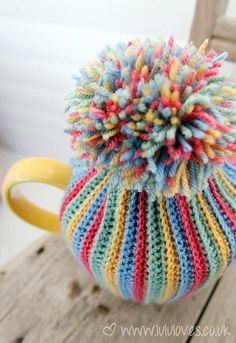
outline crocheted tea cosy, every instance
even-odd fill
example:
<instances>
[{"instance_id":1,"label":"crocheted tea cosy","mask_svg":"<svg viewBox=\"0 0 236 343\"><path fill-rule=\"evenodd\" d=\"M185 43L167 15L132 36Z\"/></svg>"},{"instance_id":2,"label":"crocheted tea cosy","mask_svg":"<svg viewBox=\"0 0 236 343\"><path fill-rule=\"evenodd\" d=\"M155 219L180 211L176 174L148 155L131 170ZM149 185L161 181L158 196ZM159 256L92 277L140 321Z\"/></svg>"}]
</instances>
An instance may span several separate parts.
<instances>
[{"instance_id":1,"label":"crocheted tea cosy","mask_svg":"<svg viewBox=\"0 0 236 343\"><path fill-rule=\"evenodd\" d=\"M104 49L95 62L91 63L75 77L76 87L68 97L68 125L66 130L71 136L71 143L75 153L72 163L73 174L62 203L60 214L61 227L65 238L74 254L101 286L124 298L146 303L171 301L182 297L205 285L211 280L219 276L234 259L236 254L235 232L236 228L236 128L236 82L220 73L220 67L227 54L217 55L215 51L205 52L207 41L198 49L191 44L181 48L170 36L169 40L137 40Z\"/></svg>"}]
</instances>

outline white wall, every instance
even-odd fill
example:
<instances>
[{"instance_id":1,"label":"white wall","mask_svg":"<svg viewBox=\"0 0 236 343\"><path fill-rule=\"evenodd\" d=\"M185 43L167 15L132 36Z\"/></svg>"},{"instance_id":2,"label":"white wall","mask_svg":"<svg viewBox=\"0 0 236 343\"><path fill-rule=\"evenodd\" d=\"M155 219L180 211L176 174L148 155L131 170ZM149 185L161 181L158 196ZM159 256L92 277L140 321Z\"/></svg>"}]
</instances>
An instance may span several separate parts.
<instances>
[{"instance_id":1,"label":"white wall","mask_svg":"<svg viewBox=\"0 0 236 343\"><path fill-rule=\"evenodd\" d=\"M229 4L227 8L226 15L232 17L236 18L236 1L234 0L229 0Z\"/></svg>"}]
</instances>

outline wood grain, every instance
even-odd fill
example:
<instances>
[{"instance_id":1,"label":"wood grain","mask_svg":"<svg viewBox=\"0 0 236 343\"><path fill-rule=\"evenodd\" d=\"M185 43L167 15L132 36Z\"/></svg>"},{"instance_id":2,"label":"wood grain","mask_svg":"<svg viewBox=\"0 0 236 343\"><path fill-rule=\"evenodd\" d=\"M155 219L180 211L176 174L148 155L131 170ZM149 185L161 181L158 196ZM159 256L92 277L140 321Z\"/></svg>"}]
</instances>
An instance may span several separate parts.
<instances>
[{"instance_id":1,"label":"wood grain","mask_svg":"<svg viewBox=\"0 0 236 343\"><path fill-rule=\"evenodd\" d=\"M229 55L228 59L236 62L236 42L228 41L227 41L223 39L213 38L211 41L211 47L218 53L220 53L226 51L230 54Z\"/></svg>"},{"instance_id":2,"label":"wood grain","mask_svg":"<svg viewBox=\"0 0 236 343\"><path fill-rule=\"evenodd\" d=\"M140 305L122 300L110 294L107 290L103 290L86 274L81 266L75 260L64 244L61 237L50 236L46 235L34 244L10 263L0 270L0 343L16 342L33 343L47 343L78 342L82 343L105 342L111 341L118 342L186 342L188 336L181 335L177 337L155 337L148 333L146 337L140 336L133 337L121 336L121 326L129 327L130 325L152 327L158 324L160 328L166 325L181 325L188 328L197 323L205 304L210 298L214 283L204 290L196 294L171 304L163 305ZM106 336L103 332L104 327L112 324L116 326L112 337Z\"/></svg>"},{"instance_id":3,"label":"wood grain","mask_svg":"<svg viewBox=\"0 0 236 343\"><path fill-rule=\"evenodd\" d=\"M203 41L207 38L211 39L214 29L217 18L225 13L229 0L197 0L196 3L195 12L191 28L190 39L196 46L200 46Z\"/></svg>"},{"instance_id":4,"label":"wood grain","mask_svg":"<svg viewBox=\"0 0 236 343\"><path fill-rule=\"evenodd\" d=\"M236 276L236 267L232 265L221 281L218 286L214 293L214 294L201 319L199 322L199 326L202 331L206 327L213 325L217 329L219 333L223 333L223 325L229 329L222 335L218 336L194 337L191 343L199 343L197 342L206 343L235 343L236 339L236 317L235 313L236 295L236 288L235 284ZM213 334L214 329L211 329Z\"/></svg>"},{"instance_id":5,"label":"wood grain","mask_svg":"<svg viewBox=\"0 0 236 343\"><path fill-rule=\"evenodd\" d=\"M236 20L235 18L227 17L219 17L216 22L213 34L213 37L218 38L224 39L226 40L230 40L236 44Z\"/></svg>"}]
</instances>

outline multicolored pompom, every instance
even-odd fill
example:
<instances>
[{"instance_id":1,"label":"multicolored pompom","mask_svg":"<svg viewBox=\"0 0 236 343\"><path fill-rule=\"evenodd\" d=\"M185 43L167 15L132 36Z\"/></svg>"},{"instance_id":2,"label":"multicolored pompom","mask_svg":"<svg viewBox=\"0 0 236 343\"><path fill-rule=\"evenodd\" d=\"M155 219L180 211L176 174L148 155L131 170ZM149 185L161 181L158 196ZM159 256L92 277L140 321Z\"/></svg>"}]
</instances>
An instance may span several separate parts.
<instances>
[{"instance_id":1,"label":"multicolored pompom","mask_svg":"<svg viewBox=\"0 0 236 343\"><path fill-rule=\"evenodd\" d=\"M207 41L198 49L191 44L182 48L170 37L168 41L158 40L137 40L120 44L115 48L108 47L102 51L97 60L80 71L80 75L76 78L76 89L67 97L68 103L66 110L69 114L67 131L72 135L72 145L78 158L85 161L89 167L105 168L111 170L113 180L128 189L144 190L154 195L171 197L178 192L189 197L207 186L207 181L212 172L227 161L236 163L236 85L232 80L219 74L222 61L227 57L226 53L218 55L213 51L205 52Z\"/></svg>"}]
</instances>

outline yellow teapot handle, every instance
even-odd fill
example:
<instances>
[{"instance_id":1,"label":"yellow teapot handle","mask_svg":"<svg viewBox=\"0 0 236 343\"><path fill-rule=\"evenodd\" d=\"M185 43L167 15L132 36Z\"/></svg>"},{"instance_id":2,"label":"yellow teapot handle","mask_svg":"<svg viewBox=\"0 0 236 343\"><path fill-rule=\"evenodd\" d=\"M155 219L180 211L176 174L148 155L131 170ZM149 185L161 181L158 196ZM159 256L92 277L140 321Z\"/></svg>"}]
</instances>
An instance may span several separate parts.
<instances>
[{"instance_id":1,"label":"yellow teapot handle","mask_svg":"<svg viewBox=\"0 0 236 343\"><path fill-rule=\"evenodd\" d=\"M2 189L2 195L5 202L14 213L22 219L31 224L45 230L55 233L59 233L59 218L58 214L44 210L29 201L16 186L23 183L30 182L35 182L42 183L54 186L60 189L64 190L68 184L71 174L71 170L69 166L63 163L52 159L35 157L33 158L26 158L15 163L8 171L4 179Z\"/></svg>"}]
</instances>

